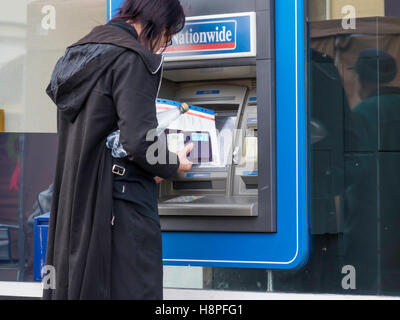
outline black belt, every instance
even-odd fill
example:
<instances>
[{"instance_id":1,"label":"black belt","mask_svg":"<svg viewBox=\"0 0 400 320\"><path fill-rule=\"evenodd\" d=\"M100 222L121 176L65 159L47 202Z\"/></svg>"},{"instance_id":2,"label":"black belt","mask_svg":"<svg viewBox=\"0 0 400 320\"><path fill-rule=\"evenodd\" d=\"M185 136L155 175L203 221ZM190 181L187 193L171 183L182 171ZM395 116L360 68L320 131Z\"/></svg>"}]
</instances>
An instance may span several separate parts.
<instances>
[{"instance_id":1,"label":"black belt","mask_svg":"<svg viewBox=\"0 0 400 320\"><path fill-rule=\"evenodd\" d=\"M113 158L112 161L112 173L117 176L122 177L126 177L137 171L136 165L125 157L126 158Z\"/></svg>"},{"instance_id":2,"label":"black belt","mask_svg":"<svg viewBox=\"0 0 400 320\"><path fill-rule=\"evenodd\" d=\"M116 164L113 164L112 171L115 174L119 176L124 176L126 172L126 168Z\"/></svg>"},{"instance_id":3,"label":"black belt","mask_svg":"<svg viewBox=\"0 0 400 320\"><path fill-rule=\"evenodd\" d=\"M126 156L125 158L113 158L112 163L112 172L116 177L116 178L120 177L122 178L123 177L129 180L130 179L139 176L146 177L144 178L149 179L152 181L154 177L149 173L143 169L133 161L129 160Z\"/></svg>"}]
</instances>

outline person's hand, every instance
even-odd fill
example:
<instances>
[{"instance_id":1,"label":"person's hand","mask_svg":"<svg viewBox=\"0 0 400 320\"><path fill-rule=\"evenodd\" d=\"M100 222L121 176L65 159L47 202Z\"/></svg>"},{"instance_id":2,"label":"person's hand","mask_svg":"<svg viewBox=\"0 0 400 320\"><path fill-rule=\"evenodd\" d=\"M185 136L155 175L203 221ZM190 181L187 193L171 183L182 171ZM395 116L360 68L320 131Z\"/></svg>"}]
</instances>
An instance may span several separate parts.
<instances>
[{"instance_id":1,"label":"person's hand","mask_svg":"<svg viewBox=\"0 0 400 320\"><path fill-rule=\"evenodd\" d=\"M154 179L157 185L158 184L159 184L164 181L164 179L157 176L154 178Z\"/></svg>"},{"instance_id":2,"label":"person's hand","mask_svg":"<svg viewBox=\"0 0 400 320\"><path fill-rule=\"evenodd\" d=\"M179 159L180 163L180 165L178 169L178 173L183 173L191 170L193 164L192 162L188 160L187 155L193 150L194 146L193 142L188 144L180 151L176 153Z\"/></svg>"}]
</instances>

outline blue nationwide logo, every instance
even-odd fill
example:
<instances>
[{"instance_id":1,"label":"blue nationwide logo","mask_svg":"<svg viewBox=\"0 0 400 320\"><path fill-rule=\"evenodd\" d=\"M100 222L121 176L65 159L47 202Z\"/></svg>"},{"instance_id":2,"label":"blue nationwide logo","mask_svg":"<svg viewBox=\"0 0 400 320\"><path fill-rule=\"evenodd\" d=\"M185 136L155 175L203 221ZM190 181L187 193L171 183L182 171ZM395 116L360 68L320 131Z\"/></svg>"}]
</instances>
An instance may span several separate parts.
<instances>
[{"instance_id":1,"label":"blue nationwide logo","mask_svg":"<svg viewBox=\"0 0 400 320\"><path fill-rule=\"evenodd\" d=\"M229 21L210 22L192 23L188 22L183 30L173 38L173 45L167 48L166 52L180 52L201 51L224 50L233 50L236 48L237 38L236 36L237 32L237 22L233 20L227 20Z\"/></svg>"}]
</instances>

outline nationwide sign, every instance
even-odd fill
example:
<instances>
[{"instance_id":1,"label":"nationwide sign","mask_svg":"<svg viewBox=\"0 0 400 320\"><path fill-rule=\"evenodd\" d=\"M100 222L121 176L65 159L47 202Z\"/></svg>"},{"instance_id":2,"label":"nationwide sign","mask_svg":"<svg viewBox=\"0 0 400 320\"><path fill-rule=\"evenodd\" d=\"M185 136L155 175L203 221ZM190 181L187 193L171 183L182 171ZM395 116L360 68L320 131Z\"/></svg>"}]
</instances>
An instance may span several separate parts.
<instances>
[{"instance_id":1,"label":"nationwide sign","mask_svg":"<svg viewBox=\"0 0 400 320\"><path fill-rule=\"evenodd\" d=\"M166 61L176 61L225 58L242 57L254 57L256 54L256 17L254 12L250 13L243 13L207 16L191 17L187 18L184 29L172 39L172 45L168 47L163 53Z\"/></svg>"},{"instance_id":2,"label":"nationwide sign","mask_svg":"<svg viewBox=\"0 0 400 320\"><path fill-rule=\"evenodd\" d=\"M236 48L236 41L237 23L233 20L229 20L227 21L222 21L202 23L200 24L189 23L186 31L177 35L174 39L175 46L169 48L169 52L184 51L215 50L223 49L230 50Z\"/></svg>"}]
</instances>

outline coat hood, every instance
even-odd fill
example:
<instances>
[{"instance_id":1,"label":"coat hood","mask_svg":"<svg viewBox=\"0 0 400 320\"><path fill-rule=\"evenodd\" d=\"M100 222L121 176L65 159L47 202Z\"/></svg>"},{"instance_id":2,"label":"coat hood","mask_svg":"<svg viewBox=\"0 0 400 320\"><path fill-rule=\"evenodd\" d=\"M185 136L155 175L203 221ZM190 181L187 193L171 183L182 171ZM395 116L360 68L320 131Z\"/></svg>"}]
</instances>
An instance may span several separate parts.
<instances>
[{"instance_id":1,"label":"coat hood","mask_svg":"<svg viewBox=\"0 0 400 320\"><path fill-rule=\"evenodd\" d=\"M64 55L58 61L53 71L51 79L46 92L56 105L62 115L73 123L83 106L85 101L99 79L107 69L124 51L129 50L136 52L142 58L143 62L150 73L155 74L160 70L163 60L162 56L151 52L142 45L131 35L127 32L115 26L108 23L108 24L97 26L88 34L80 40L67 48Z\"/></svg>"}]
</instances>

